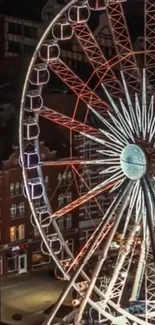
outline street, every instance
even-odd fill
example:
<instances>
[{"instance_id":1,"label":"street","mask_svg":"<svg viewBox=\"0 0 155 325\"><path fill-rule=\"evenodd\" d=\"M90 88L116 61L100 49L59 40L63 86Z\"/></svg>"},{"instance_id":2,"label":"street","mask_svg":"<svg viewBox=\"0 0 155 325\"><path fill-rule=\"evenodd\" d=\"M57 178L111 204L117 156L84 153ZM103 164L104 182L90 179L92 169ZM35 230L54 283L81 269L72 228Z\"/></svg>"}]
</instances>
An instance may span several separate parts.
<instances>
[{"instance_id":1,"label":"street","mask_svg":"<svg viewBox=\"0 0 155 325\"><path fill-rule=\"evenodd\" d=\"M16 276L9 279L2 280L1 285L1 320L8 323L13 325L17 324L24 325L29 325L35 322L40 321L44 319L42 312L50 306L54 304L61 292L65 285L65 283L57 280L49 276L49 273L46 271L41 271L30 274ZM18 321L13 320L12 316L15 314L19 314L22 315L22 320ZM64 301L67 305L71 300L71 295Z\"/></svg>"}]
</instances>

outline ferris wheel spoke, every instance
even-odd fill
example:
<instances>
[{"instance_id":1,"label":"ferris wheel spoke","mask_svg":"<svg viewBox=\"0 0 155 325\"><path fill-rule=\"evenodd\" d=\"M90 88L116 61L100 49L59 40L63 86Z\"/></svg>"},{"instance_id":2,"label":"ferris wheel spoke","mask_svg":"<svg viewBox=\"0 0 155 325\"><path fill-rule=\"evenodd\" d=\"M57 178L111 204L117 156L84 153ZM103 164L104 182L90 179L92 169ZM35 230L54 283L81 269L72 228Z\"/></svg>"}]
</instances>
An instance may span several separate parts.
<instances>
[{"instance_id":1,"label":"ferris wheel spoke","mask_svg":"<svg viewBox=\"0 0 155 325\"><path fill-rule=\"evenodd\" d=\"M87 134L83 132L80 132L80 134L98 143L103 145L104 146L113 150L115 152L113 153L118 153L120 154L122 150L123 145L121 144L117 144L115 140L115 143L109 142L94 136ZM99 151L102 152L102 150ZM103 151L104 153L104 150Z\"/></svg>"},{"instance_id":2,"label":"ferris wheel spoke","mask_svg":"<svg viewBox=\"0 0 155 325\"><path fill-rule=\"evenodd\" d=\"M82 204L86 203L89 200L112 187L114 186L117 181L117 177L116 179L116 181L114 177L109 180L111 181L106 181L100 184L94 188L89 191L85 194L61 209L55 212L51 215L51 218L58 218L71 211Z\"/></svg>"},{"instance_id":3,"label":"ferris wheel spoke","mask_svg":"<svg viewBox=\"0 0 155 325\"><path fill-rule=\"evenodd\" d=\"M130 93L140 92L141 77L140 74L131 42L126 22L121 2L125 2L121 0L119 0L121 1L116 3L114 2L110 2L109 0L107 7L106 7L112 34L118 56L122 56L128 53L131 55L124 61L121 61L120 64L121 70L124 71L126 81L127 81L129 88Z\"/></svg>"},{"instance_id":4,"label":"ferris wheel spoke","mask_svg":"<svg viewBox=\"0 0 155 325\"><path fill-rule=\"evenodd\" d=\"M111 131L115 137L116 140L117 138L118 142L120 138L121 142L122 142L127 145L129 143L127 139L126 140L127 135L125 134L121 135L123 134L120 132L122 130L119 130L112 125L105 119L92 108L90 106L90 109L101 122L108 127L109 131ZM102 131L104 130L100 129L101 132L104 132Z\"/></svg>"},{"instance_id":5,"label":"ferris wheel spoke","mask_svg":"<svg viewBox=\"0 0 155 325\"><path fill-rule=\"evenodd\" d=\"M88 261L94 250L94 246L96 250L96 243L100 240L102 240L104 230L106 225L108 225L110 217L112 217L113 214L120 201L123 200L122 210L121 208L120 210L120 214L121 216L123 212L123 208L126 204L126 198L129 194L132 189L133 183L134 182L128 181L126 185L120 192L114 204L112 204L111 209L109 209L107 214L106 215L106 221L102 224L99 225L95 231L96 235L89 248L86 253L81 260L76 270L70 280L67 286L60 296L52 312L52 317L50 318L50 322L54 318L57 312L64 301L71 288L75 282L78 276L81 272ZM112 234L111 232L111 237L113 237L114 229L113 230ZM116 228L116 222L119 223L118 220L114 223ZM111 240L109 239L108 243ZM107 247L107 244L104 246ZM87 301L90 298L88 297Z\"/></svg>"},{"instance_id":6,"label":"ferris wheel spoke","mask_svg":"<svg viewBox=\"0 0 155 325\"><path fill-rule=\"evenodd\" d=\"M121 205L118 212L117 217L114 222L112 227L109 232L106 240L103 244L102 251L100 255L97 263L95 267L91 278L90 283L82 301L80 305L80 306L77 319L76 320L75 325L79 324L80 321L82 317L84 309L85 309L86 305L91 294L94 286L96 282L98 276L100 272L104 262L107 256L111 242L115 234L122 217L124 210L125 210L127 201L130 197L131 192L134 184L130 183L130 187L128 183L128 189L122 199Z\"/></svg>"},{"instance_id":7,"label":"ferris wheel spoke","mask_svg":"<svg viewBox=\"0 0 155 325\"><path fill-rule=\"evenodd\" d=\"M154 264L155 266L155 245L154 228L154 206L155 208L154 192L149 183L147 179L145 178L143 178L142 181L142 187L144 196L144 200L146 209L147 220L149 231L151 243L151 245L153 256Z\"/></svg>"},{"instance_id":8,"label":"ferris wheel spoke","mask_svg":"<svg viewBox=\"0 0 155 325\"><path fill-rule=\"evenodd\" d=\"M72 118L51 109L44 106L39 112L37 112L39 116L41 116L51 121L76 132L78 132L85 131L87 134L87 132L93 135L99 135L99 131L96 129L75 119Z\"/></svg>"},{"instance_id":9,"label":"ferris wheel spoke","mask_svg":"<svg viewBox=\"0 0 155 325\"><path fill-rule=\"evenodd\" d=\"M144 60L148 85L147 83L148 90L150 87L150 90L153 89L155 82L155 4L153 0L144 0L144 13L145 25L144 36L145 34L144 41L144 50L145 48L144 55Z\"/></svg>"},{"instance_id":10,"label":"ferris wheel spoke","mask_svg":"<svg viewBox=\"0 0 155 325\"><path fill-rule=\"evenodd\" d=\"M120 99L120 103L122 108L123 114L124 112L124 117L123 117L113 99L110 95L108 91L104 85L102 83L101 85L104 91L107 96L107 97L113 108L119 120L119 122L109 111L108 113L117 128L117 129L122 131L123 135L128 135L130 139L131 138L133 142L135 141L132 132L133 134L133 128L129 113L128 113L122 100L123 99Z\"/></svg>"},{"instance_id":11,"label":"ferris wheel spoke","mask_svg":"<svg viewBox=\"0 0 155 325\"><path fill-rule=\"evenodd\" d=\"M135 205L141 200L140 183L138 180L135 184L134 189L133 187L133 192L132 192L129 204L127 211L126 219L125 222L122 233L121 240L125 240L124 239L126 235L127 230L130 229L131 226L133 226L133 223L138 222L140 213L140 210L137 217L133 216Z\"/></svg>"},{"instance_id":12,"label":"ferris wheel spoke","mask_svg":"<svg viewBox=\"0 0 155 325\"><path fill-rule=\"evenodd\" d=\"M134 131L137 135L138 137L140 136L139 131L138 122L136 118L135 111L133 107L129 92L126 81L124 76L124 72L122 71L121 70L121 75L124 88L126 99L128 107L128 109L132 123ZM144 82L143 81L144 87L145 89L145 83L144 85L145 79L146 78L143 78ZM142 116L143 114L143 110L144 106L142 109ZM142 122L145 123L146 125L146 121ZM143 100L144 98L145 94L144 96L143 94ZM143 117L142 121L145 119Z\"/></svg>"},{"instance_id":13,"label":"ferris wheel spoke","mask_svg":"<svg viewBox=\"0 0 155 325\"><path fill-rule=\"evenodd\" d=\"M116 77L112 69L111 68L110 64L106 59L100 47L92 34L92 33L87 24L77 24L73 23L72 26L75 35L80 45L87 57L87 58L95 71L100 81L104 83L107 87L111 93L114 98L116 97L116 98L120 97L122 86L121 84Z\"/></svg>"},{"instance_id":14,"label":"ferris wheel spoke","mask_svg":"<svg viewBox=\"0 0 155 325\"><path fill-rule=\"evenodd\" d=\"M132 228L132 229L130 233L127 237L125 242L121 245L119 257L117 260L116 266L115 266L112 277L110 281L107 289L105 293L106 300L104 301L105 307L110 296L112 298L118 298L117 304L118 303L119 304L122 297L122 295L126 281L128 276L129 268L130 268L135 249L136 245L136 243L133 244L136 234L137 230L139 230L139 224L135 223Z\"/></svg>"},{"instance_id":15,"label":"ferris wheel spoke","mask_svg":"<svg viewBox=\"0 0 155 325\"><path fill-rule=\"evenodd\" d=\"M87 160L67 160L49 161L43 161L40 163L42 167L43 166L65 166L82 165L119 165L120 163L118 158L114 158L116 159L105 159Z\"/></svg>"},{"instance_id":16,"label":"ferris wheel spoke","mask_svg":"<svg viewBox=\"0 0 155 325\"><path fill-rule=\"evenodd\" d=\"M62 61L59 58L58 60L51 62L49 62L49 68L55 73L56 73L61 80L86 104L90 104L93 108L100 112L102 116L107 116L107 112L110 108L108 104L100 99L76 74Z\"/></svg>"}]
</instances>

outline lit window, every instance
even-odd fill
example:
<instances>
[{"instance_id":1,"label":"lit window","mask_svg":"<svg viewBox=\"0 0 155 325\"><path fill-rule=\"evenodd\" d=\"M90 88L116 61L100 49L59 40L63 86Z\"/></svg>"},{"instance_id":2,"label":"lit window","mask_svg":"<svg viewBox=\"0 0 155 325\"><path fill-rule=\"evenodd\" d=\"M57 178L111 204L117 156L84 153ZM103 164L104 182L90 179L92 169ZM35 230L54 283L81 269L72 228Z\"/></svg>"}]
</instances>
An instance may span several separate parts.
<instances>
[{"instance_id":1,"label":"lit window","mask_svg":"<svg viewBox=\"0 0 155 325\"><path fill-rule=\"evenodd\" d=\"M24 215L25 211L25 206L24 202L21 202L18 207L18 214L20 215Z\"/></svg>"},{"instance_id":2,"label":"lit window","mask_svg":"<svg viewBox=\"0 0 155 325\"><path fill-rule=\"evenodd\" d=\"M69 204L72 200L72 193L70 192L69 191L66 195L67 204L68 202Z\"/></svg>"},{"instance_id":3,"label":"lit window","mask_svg":"<svg viewBox=\"0 0 155 325\"><path fill-rule=\"evenodd\" d=\"M12 182L10 185L10 195L13 196L14 194L14 184Z\"/></svg>"},{"instance_id":4,"label":"lit window","mask_svg":"<svg viewBox=\"0 0 155 325\"><path fill-rule=\"evenodd\" d=\"M17 240L16 239L16 226L12 226L14 227L10 227L10 242Z\"/></svg>"},{"instance_id":5,"label":"lit window","mask_svg":"<svg viewBox=\"0 0 155 325\"><path fill-rule=\"evenodd\" d=\"M60 230L64 230L63 229L64 220L63 217L60 217L57 221L58 225Z\"/></svg>"},{"instance_id":6,"label":"lit window","mask_svg":"<svg viewBox=\"0 0 155 325\"><path fill-rule=\"evenodd\" d=\"M10 210L10 215L11 217L15 217L17 213L17 209L16 204L12 204Z\"/></svg>"},{"instance_id":7,"label":"lit window","mask_svg":"<svg viewBox=\"0 0 155 325\"><path fill-rule=\"evenodd\" d=\"M66 229L70 229L72 226L72 217L71 213L68 213L64 218L65 223L65 227Z\"/></svg>"},{"instance_id":8,"label":"lit window","mask_svg":"<svg viewBox=\"0 0 155 325\"><path fill-rule=\"evenodd\" d=\"M65 195L61 194L58 196L58 206L61 207L64 203L64 196Z\"/></svg>"},{"instance_id":9,"label":"lit window","mask_svg":"<svg viewBox=\"0 0 155 325\"><path fill-rule=\"evenodd\" d=\"M15 193L17 196L20 192L20 183L18 181L15 185Z\"/></svg>"},{"instance_id":10,"label":"lit window","mask_svg":"<svg viewBox=\"0 0 155 325\"><path fill-rule=\"evenodd\" d=\"M72 172L70 170L68 173L68 180L71 180L72 178Z\"/></svg>"},{"instance_id":11,"label":"lit window","mask_svg":"<svg viewBox=\"0 0 155 325\"><path fill-rule=\"evenodd\" d=\"M51 262L51 257L42 253L41 251L35 251L37 252L32 252L32 267L38 266L39 265L43 265Z\"/></svg>"},{"instance_id":12,"label":"lit window","mask_svg":"<svg viewBox=\"0 0 155 325\"><path fill-rule=\"evenodd\" d=\"M58 182L61 182L62 178L62 177L61 173L58 173Z\"/></svg>"},{"instance_id":13,"label":"lit window","mask_svg":"<svg viewBox=\"0 0 155 325\"><path fill-rule=\"evenodd\" d=\"M24 224L22 224L18 226L18 239L21 240L25 238L25 228Z\"/></svg>"}]
</instances>

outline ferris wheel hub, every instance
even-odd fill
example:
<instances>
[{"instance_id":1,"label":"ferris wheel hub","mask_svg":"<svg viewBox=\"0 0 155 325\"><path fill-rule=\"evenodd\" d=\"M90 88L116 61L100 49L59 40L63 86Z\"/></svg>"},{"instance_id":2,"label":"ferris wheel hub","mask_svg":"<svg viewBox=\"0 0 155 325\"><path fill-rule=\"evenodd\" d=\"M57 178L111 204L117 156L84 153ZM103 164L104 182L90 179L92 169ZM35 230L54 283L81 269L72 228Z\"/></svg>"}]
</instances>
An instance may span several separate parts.
<instances>
[{"instance_id":1,"label":"ferris wheel hub","mask_svg":"<svg viewBox=\"0 0 155 325\"><path fill-rule=\"evenodd\" d=\"M127 177L132 180L137 180L141 178L146 172L147 164L146 157L144 152L140 146L133 144L129 144L122 150L120 158L120 162L122 170Z\"/></svg>"}]
</instances>

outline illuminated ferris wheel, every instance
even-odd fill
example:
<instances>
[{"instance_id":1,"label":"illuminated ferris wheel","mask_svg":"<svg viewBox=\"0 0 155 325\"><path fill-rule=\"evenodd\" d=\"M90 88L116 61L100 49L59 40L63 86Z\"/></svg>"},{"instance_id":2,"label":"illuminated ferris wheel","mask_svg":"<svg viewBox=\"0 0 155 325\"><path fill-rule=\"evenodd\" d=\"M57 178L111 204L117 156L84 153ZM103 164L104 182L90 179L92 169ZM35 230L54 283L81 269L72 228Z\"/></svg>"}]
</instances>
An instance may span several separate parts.
<instances>
[{"instance_id":1,"label":"illuminated ferris wheel","mask_svg":"<svg viewBox=\"0 0 155 325\"><path fill-rule=\"evenodd\" d=\"M75 306L73 312L65 317L64 323L82 324L87 310L91 321L96 319L98 323L114 325L136 325L155 324L155 260L154 211L155 196L154 189L155 163L155 118L154 114L155 52L155 0L145 0L140 4L144 6L144 46L143 50L134 51L132 45L126 23L124 11L125 0L72 0L62 9L50 23L40 41L31 60L26 76L21 100L19 138L20 144L20 162L23 170L24 186L24 194L28 199L32 213L31 221L34 227L37 227L42 238L41 248L44 254L51 256L65 279L68 280L66 288L59 298L46 323L50 325L52 321L71 288L77 290L77 298L74 302ZM53 212L46 191L42 169L43 165L70 167L74 173L79 175L81 182L85 182L79 167L100 166L103 180L92 188L86 183L87 191L65 206ZM71 151L67 159L46 162L42 161L39 151L39 117L47 119L65 128L69 129L71 142L75 134L84 139L88 139L100 146L97 159L92 160L88 159L82 160L74 159ZM76 256L72 254L59 228L58 219L92 199L97 200L102 193L112 198L97 227ZM50 82L50 73L55 73L76 96L76 104L72 111L65 115L55 110L54 106L46 107L44 101L44 85ZM115 47L115 55L107 60L88 25L93 11L104 11L107 16ZM86 83L63 60L61 54L62 44L73 38L76 38L88 64L93 71ZM119 230L121 224L121 240L113 257L113 267L110 276L99 281L103 269L109 259L111 243ZM62 262L53 247L55 241L61 243L59 252L63 246L68 258ZM95 254L97 259L88 275L85 267ZM55 234L45 235L44 227L53 224ZM36 209L34 202L36 198L42 196L44 205ZM84 104L83 115L83 120L77 118L81 100ZM99 123L93 124L88 123L90 114ZM126 305L122 305L128 289L129 293ZM98 80L94 87L92 80Z\"/></svg>"}]
</instances>

